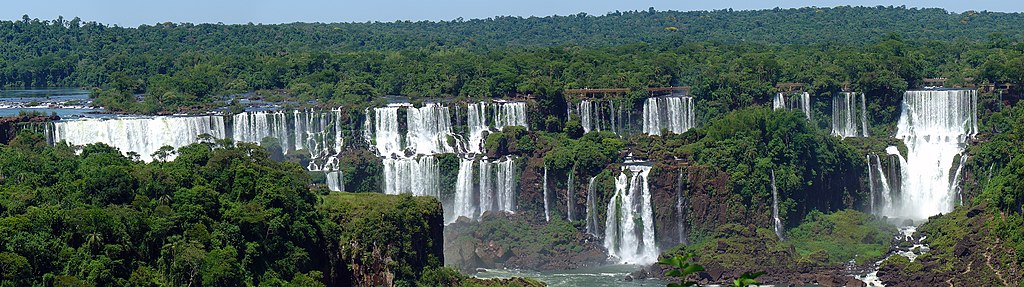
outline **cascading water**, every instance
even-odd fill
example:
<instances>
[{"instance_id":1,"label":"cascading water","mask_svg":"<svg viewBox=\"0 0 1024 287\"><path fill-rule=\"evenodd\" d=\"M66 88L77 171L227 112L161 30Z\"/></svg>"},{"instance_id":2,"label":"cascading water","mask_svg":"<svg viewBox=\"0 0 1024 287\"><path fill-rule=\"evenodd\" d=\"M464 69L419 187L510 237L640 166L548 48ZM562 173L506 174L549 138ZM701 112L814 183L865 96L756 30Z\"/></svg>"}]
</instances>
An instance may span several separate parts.
<instances>
[{"instance_id":1,"label":"cascading water","mask_svg":"<svg viewBox=\"0 0 1024 287\"><path fill-rule=\"evenodd\" d=\"M594 182L596 177L591 177L588 184L587 194L586 219L586 233L593 235L597 235L598 229L596 206L596 197L595 193Z\"/></svg>"},{"instance_id":2,"label":"cascading water","mask_svg":"<svg viewBox=\"0 0 1024 287\"><path fill-rule=\"evenodd\" d=\"M504 128L510 126L521 126L528 129L526 114L526 102L496 102L492 103L484 102L469 104L467 107L467 125L468 139L466 153L473 154L484 154L483 145L487 132L500 131ZM493 115L492 121L488 122L488 115Z\"/></svg>"},{"instance_id":3,"label":"cascading water","mask_svg":"<svg viewBox=\"0 0 1024 287\"><path fill-rule=\"evenodd\" d=\"M631 264L644 265L654 263L657 259L659 252L654 240L655 236L654 232L653 211L650 191L647 184L648 173L652 167L646 165L628 163L622 167L622 172L616 179L616 193L611 197L606 215L606 220L604 244L610 255L622 264Z\"/></svg>"},{"instance_id":4,"label":"cascading water","mask_svg":"<svg viewBox=\"0 0 1024 287\"><path fill-rule=\"evenodd\" d=\"M372 117L374 121L374 133L372 138L375 144L376 153L380 156L404 155L398 123L398 106L390 106L374 109L374 117Z\"/></svg>"},{"instance_id":5,"label":"cascading water","mask_svg":"<svg viewBox=\"0 0 1024 287\"><path fill-rule=\"evenodd\" d=\"M329 190L339 192L344 192L345 190L343 184L343 176L341 171L331 171L326 173L326 182Z\"/></svg>"},{"instance_id":6,"label":"cascading water","mask_svg":"<svg viewBox=\"0 0 1024 287\"><path fill-rule=\"evenodd\" d=\"M311 110L286 112L282 111L255 111L239 113L232 117L232 139L236 142L246 142L261 143L264 138L271 137L278 140L283 154L293 151L305 150L310 156L311 160L306 169L313 171L335 171L338 167L333 158L340 153L344 145L343 128L340 109L320 112Z\"/></svg>"},{"instance_id":7,"label":"cascading water","mask_svg":"<svg viewBox=\"0 0 1024 287\"><path fill-rule=\"evenodd\" d=\"M461 159L459 169L456 181L456 190L453 202L453 213L447 222L452 223L460 217L466 217L474 220L479 213L479 208L480 204L474 195L477 192L476 187L473 183L474 169L474 160L470 159Z\"/></svg>"},{"instance_id":8,"label":"cascading water","mask_svg":"<svg viewBox=\"0 0 1024 287\"><path fill-rule=\"evenodd\" d=\"M688 244L688 233L686 229L686 223L687 219L686 212L687 206L686 197L683 195L684 191L683 187L684 183L684 176L682 168L677 181L677 188L676 192L677 198L676 208L677 218L678 244Z\"/></svg>"},{"instance_id":9,"label":"cascading water","mask_svg":"<svg viewBox=\"0 0 1024 287\"><path fill-rule=\"evenodd\" d=\"M791 110L796 109L802 111L809 121L811 118L810 94L806 92L799 93L797 97L792 97L787 100L786 93L779 92L773 98L773 110Z\"/></svg>"},{"instance_id":10,"label":"cascading water","mask_svg":"<svg viewBox=\"0 0 1024 287\"><path fill-rule=\"evenodd\" d=\"M516 177L515 163L514 158L508 157L502 160L501 160L496 163L496 178L497 185L494 192L497 194L497 210L515 212L515 206Z\"/></svg>"},{"instance_id":11,"label":"cascading water","mask_svg":"<svg viewBox=\"0 0 1024 287\"><path fill-rule=\"evenodd\" d=\"M866 103L864 93L844 92L833 96L832 119L832 134L841 137L865 137L869 136L867 129Z\"/></svg>"},{"instance_id":12,"label":"cascading water","mask_svg":"<svg viewBox=\"0 0 1024 287\"><path fill-rule=\"evenodd\" d=\"M500 211L515 212L514 196L517 187L515 158L507 157L496 161L465 159L461 160L456 181L456 188L452 206L453 212L447 222L452 223L460 217L466 217L470 219L477 219L486 211ZM473 174L476 167L477 174ZM474 179L474 175L479 177Z\"/></svg>"},{"instance_id":13,"label":"cascading water","mask_svg":"<svg viewBox=\"0 0 1024 287\"><path fill-rule=\"evenodd\" d=\"M482 148L484 141L485 134L490 130L490 127L487 123L487 103L483 102L478 103L469 104L467 108L467 128L469 132L467 146L467 152L470 153L478 154L483 153Z\"/></svg>"},{"instance_id":14,"label":"cascading water","mask_svg":"<svg viewBox=\"0 0 1024 287\"><path fill-rule=\"evenodd\" d=\"M385 194L410 194L418 196L432 196L437 197L440 195L439 188L439 171L435 158L430 156L425 156L417 158L387 158L383 159L385 186Z\"/></svg>"},{"instance_id":15,"label":"cascading water","mask_svg":"<svg viewBox=\"0 0 1024 287\"><path fill-rule=\"evenodd\" d=\"M416 154L429 155L454 152L452 145L449 144L448 137L452 134L452 130L450 120L450 115L448 107L435 103L429 103L420 108L411 107L407 109L407 144Z\"/></svg>"},{"instance_id":16,"label":"cascading water","mask_svg":"<svg viewBox=\"0 0 1024 287\"><path fill-rule=\"evenodd\" d=\"M549 201L548 167L545 165L544 169L543 182L543 197L545 221L550 222Z\"/></svg>"},{"instance_id":17,"label":"cascading water","mask_svg":"<svg viewBox=\"0 0 1024 287\"><path fill-rule=\"evenodd\" d=\"M526 102L495 102L494 123L494 127L498 129L509 126L520 126L528 128L526 113Z\"/></svg>"},{"instance_id":18,"label":"cascading water","mask_svg":"<svg viewBox=\"0 0 1024 287\"><path fill-rule=\"evenodd\" d=\"M156 117L142 117L106 119L100 119L92 118L55 122L53 128L53 142L65 141L74 145L80 145L96 143L104 143L116 148L126 155L130 152L138 154L140 159L148 162L153 160L152 155L163 146L170 146L176 148L198 142L198 136L206 134L218 139L226 137L224 118L217 116L203 116L185 117L160 116ZM174 159L172 154L167 160Z\"/></svg>"},{"instance_id":19,"label":"cascading water","mask_svg":"<svg viewBox=\"0 0 1024 287\"><path fill-rule=\"evenodd\" d=\"M776 234L780 240L784 240L783 232L784 234L783 225L779 215L779 210L778 205L779 199L774 170L771 170L771 186L773 199L772 206L772 213L774 226L774 230Z\"/></svg>"},{"instance_id":20,"label":"cascading water","mask_svg":"<svg viewBox=\"0 0 1024 287\"><path fill-rule=\"evenodd\" d=\"M584 133L588 133L593 130L600 131L600 127L592 119L594 111L594 107L595 103L589 100L583 100L578 104L577 113L580 116L581 124L584 130Z\"/></svg>"},{"instance_id":21,"label":"cascading water","mask_svg":"<svg viewBox=\"0 0 1024 287\"><path fill-rule=\"evenodd\" d=\"M907 91L904 96L904 102L896 136L904 141L908 152L902 170L902 186L900 190L900 206L893 211L895 216L914 219L922 219L936 214L950 212L957 197L955 187L960 183L951 181L950 170L954 168L954 159L964 151L968 138L973 137L977 131L977 92L972 90L927 90L925 91Z\"/></svg>"},{"instance_id":22,"label":"cascading water","mask_svg":"<svg viewBox=\"0 0 1024 287\"><path fill-rule=\"evenodd\" d=\"M573 214L574 204L574 192L573 194L574 184L573 176L575 169L574 167L573 170L569 172L568 179L566 194L567 220L571 222L574 220Z\"/></svg>"},{"instance_id":23,"label":"cascading water","mask_svg":"<svg viewBox=\"0 0 1024 287\"><path fill-rule=\"evenodd\" d=\"M652 135L661 135L661 131L664 129L677 134L682 133L696 126L693 101L693 97L683 97L673 96L671 97L664 97L648 98L643 107L643 132Z\"/></svg>"},{"instance_id":24,"label":"cascading water","mask_svg":"<svg viewBox=\"0 0 1024 287\"><path fill-rule=\"evenodd\" d=\"M781 92L776 94L773 98L773 110L784 110L788 109L785 96L785 95L786 94Z\"/></svg>"},{"instance_id":25,"label":"cascading water","mask_svg":"<svg viewBox=\"0 0 1024 287\"><path fill-rule=\"evenodd\" d=\"M870 197L870 203L869 208L872 213L885 215L892 213L892 196L893 192L890 186L888 177L884 171L879 156L874 154L867 155L868 166Z\"/></svg>"}]
</instances>

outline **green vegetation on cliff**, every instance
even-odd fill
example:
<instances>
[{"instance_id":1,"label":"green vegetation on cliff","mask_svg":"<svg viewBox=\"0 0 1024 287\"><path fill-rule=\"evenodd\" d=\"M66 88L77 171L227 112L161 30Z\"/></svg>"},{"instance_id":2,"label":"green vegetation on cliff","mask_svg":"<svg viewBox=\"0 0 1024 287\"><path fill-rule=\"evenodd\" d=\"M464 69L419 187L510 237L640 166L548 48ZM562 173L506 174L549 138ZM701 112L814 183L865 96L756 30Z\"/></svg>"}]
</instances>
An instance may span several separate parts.
<instances>
[{"instance_id":1,"label":"green vegetation on cliff","mask_svg":"<svg viewBox=\"0 0 1024 287\"><path fill-rule=\"evenodd\" d=\"M99 143L77 148L62 144L48 145L42 135L24 129L8 144L0 147L0 286L319 286L357 285L362 286L448 286L436 280L455 280L464 286L538 286L529 280L493 281L476 280L442 269L443 212L440 203L434 198L375 194L320 194L324 191L311 183L305 170L297 164L272 161L265 148L256 145L204 142L177 149L175 160L146 163L123 156L118 150Z\"/></svg>"},{"instance_id":2,"label":"green vegetation on cliff","mask_svg":"<svg viewBox=\"0 0 1024 287\"><path fill-rule=\"evenodd\" d=\"M836 265L855 260L858 265L877 262L890 250L892 239L898 232L896 227L875 216L851 210L843 210L828 214L815 211L808 214L803 223L793 229L787 231L787 239L795 248L799 255L808 260L820 263Z\"/></svg>"}]
</instances>

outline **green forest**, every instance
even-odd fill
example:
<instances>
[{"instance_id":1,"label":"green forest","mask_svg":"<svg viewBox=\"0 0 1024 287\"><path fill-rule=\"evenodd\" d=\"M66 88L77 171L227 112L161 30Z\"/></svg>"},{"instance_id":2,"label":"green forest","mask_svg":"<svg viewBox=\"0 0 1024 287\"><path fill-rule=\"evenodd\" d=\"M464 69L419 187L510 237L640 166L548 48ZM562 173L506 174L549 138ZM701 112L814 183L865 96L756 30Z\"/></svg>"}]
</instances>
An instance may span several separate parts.
<instances>
[{"instance_id":1,"label":"green forest","mask_svg":"<svg viewBox=\"0 0 1024 287\"><path fill-rule=\"evenodd\" d=\"M840 7L739 11L681 12L640 11L596 16L582 15L441 22L250 25L236 25L168 23L127 28L74 19L2 21L0 27L0 87L96 87L96 103L113 111L153 114L163 111L186 112L229 103L227 95L263 90L268 98L285 93L287 98L326 104L367 103L381 95L402 95L417 98L459 97L478 98L535 95L554 97L565 88L692 86L693 93L708 100L717 112L763 102L776 83L807 83L816 94L836 92L845 87L871 94L876 116L894 113L881 110L898 101L903 90L921 85L921 78L945 77L953 84L1010 83L1024 85L1022 15L990 12L949 13L940 9L909 9L902 7Z\"/></svg>"},{"instance_id":2,"label":"green forest","mask_svg":"<svg viewBox=\"0 0 1024 287\"><path fill-rule=\"evenodd\" d=\"M305 170L311 160L304 150L282 151L280 139L266 138L261 145L202 136L189 146L161 149L150 163L102 143L77 146L47 141L48 130L29 124L12 128L0 121L0 196L0 286L542 286L534 279L482 280L466 275L477 270L444 264L454 260L520 269L585 267L606 262L608 253L582 220L562 220L575 202L547 195L593 184L599 225L616 219L606 214L627 158L649 160L654 219L663 257L695 255L692 260L713 270L700 274L702 283L721 283L747 272L768 271L764 279L846 285L846 270L876 266L885 283L1024 285L1024 108L1018 103L1024 86L1024 14L897 7L844 7L741 11L616 11L609 14L353 23L227 24L156 23L132 28L73 19L0 21L0 88L81 87L104 112L129 115L205 114L214 111L227 117L246 111L240 99L253 99L280 104L283 109L338 109L346 144L337 155L345 193L327 191L325 173ZM381 195L385 168L360 130L373 108L382 106L398 95L417 108L426 102L464 103L489 100L528 101L528 127L507 127L486 133L478 159L515 158L520 187L514 214L486 213L479 222L461 220L446 226L444 202L455 195L461 154L437 154L440 198ZM978 130L955 160L963 162L962 194L952 211L917 223L919 236L893 241L900 231L884 217L868 214L871 155L884 155L892 145L905 157L908 147L895 137L906 91L924 88L926 78L944 78L947 88L997 87L979 92L977 102ZM686 86L694 100L697 126L685 132L656 135L584 131L582 118L568 111L585 98L621 105L635 114L652 95L645 88ZM832 98L848 91L863 92L870 137L844 138L831 133ZM772 110L772 96L792 82L811 96L810 113ZM888 255L898 248L910 249L914 239L932 248L915 260ZM774 186L782 196L777 211L782 231L770 229ZM627 88L629 92L577 95L566 89ZM659 279L665 272L656 266L642 270ZM548 197L558 205L547 214ZM498 265L487 252L501 253ZM575 176L575 187L563 180ZM27 115L10 121L34 120Z\"/></svg>"}]
</instances>

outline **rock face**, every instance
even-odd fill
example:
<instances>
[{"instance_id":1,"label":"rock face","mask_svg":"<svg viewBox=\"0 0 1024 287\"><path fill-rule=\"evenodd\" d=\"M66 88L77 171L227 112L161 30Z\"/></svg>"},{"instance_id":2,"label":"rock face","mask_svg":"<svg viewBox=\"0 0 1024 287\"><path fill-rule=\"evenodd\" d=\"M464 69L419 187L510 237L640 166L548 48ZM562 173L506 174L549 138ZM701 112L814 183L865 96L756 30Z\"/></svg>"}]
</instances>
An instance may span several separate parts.
<instances>
[{"instance_id":1,"label":"rock face","mask_svg":"<svg viewBox=\"0 0 1024 287\"><path fill-rule=\"evenodd\" d=\"M883 262L878 271L878 276L886 286L1011 286L1019 284L1024 279L1020 266L1015 263L1018 251L1011 246L1007 246L991 228L995 216L983 205L970 208L961 207L948 214L934 216L918 229L918 237L924 237L923 242L929 245L930 250L911 261L903 256L894 256Z\"/></svg>"},{"instance_id":2,"label":"rock face","mask_svg":"<svg viewBox=\"0 0 1024 287\"><path fill-rule=\"evenodd\" d=\"M401 195L331 193L320 207L337 226L331 230L335 235L336 243L329 244L330 266L324 266L325 282L330 286L393 286L400 282L411 282L417 279L425 268L440 267L443 260L443 212L440 202L433 198Z\"/></svg>"},{"instance_id":3,"label":"rock face","mask_svg":"<svg viewBox=\"0 0 1024 287\"><path fill-rule=\"evenodd\" d=\"M565 221L557 220L547 224L537 222L525 215L513 215L505 213L487 212L478 223L464 219L448 225L445 231L445 264L451 266L455 266L466 272L471 272L478 268L515 268L544 271L549 270L562 270L601 265L607 261L607 254L599 240Z\"/></svg>"},{"instance_id":4,"label":"rock face","mask_svg":"<svg viewBox=\"0 0 1024 287\"><path fill-rule=\"evenodd\" d=\"M60 119L55 116L17 116L13 117L0 117L0 144L8 144L14 137L23 124L42 123L58 120Z\"/></svg>"}]
</instances>

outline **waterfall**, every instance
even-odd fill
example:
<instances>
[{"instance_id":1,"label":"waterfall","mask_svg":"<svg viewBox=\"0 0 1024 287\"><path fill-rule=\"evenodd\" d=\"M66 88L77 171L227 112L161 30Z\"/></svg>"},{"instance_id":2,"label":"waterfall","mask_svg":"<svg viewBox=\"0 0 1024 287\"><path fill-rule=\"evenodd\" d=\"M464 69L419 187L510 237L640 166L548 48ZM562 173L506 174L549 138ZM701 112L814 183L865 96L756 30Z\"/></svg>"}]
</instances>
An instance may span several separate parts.
<instances>
[{"instance_id":1,"label":"waterfall","mask_svg":"<svg viewBox=\"0 0 1024 287\"><path fill-rule=\"evenodd\" d=\"M474 220L478 214L479 206L479 202L474 200L476 191L476 187L473 183L473 175L474 161L471 159L461 159L456 182L456 190L453 202L454 211L452 216L447 222L452 223L460 217L466 217Z\"/></svg>"},{"instance_id":2,"label":"waterfall","mask_svg":"<svg viewBox=\"0 0 1024 287\"><path fill-rule=\"evenodd\" d=\"M520 126L528 128L526 113L526 102L495 102L494 123L494 127L499 130L508 126Z\"/></svg>"},{"instance_id":3,"label":"waterfall","mask_svg":"<svg viewBox=\"0 0 1024 287\"><path fill-rule=\"evenodd\" d=\"M263 139L269 137L277 139L281 145L282 155L294 151L304 150L312 159L306 169L313 171L323 171L337 169L336 165L329 164L330 160L341 152L344 145L343 128L340 109L320 112L311 110L286 112L282 111L255 111L239 113L232 117L232 139L236 142L246 142L261 143Z\"/></svg>"},{"instance_id":4,"label":"waterfall","mask_svg":"<svg viewBox=\"0 0 1024 287\"><path fill-rule=\"evenodd\" d=\"M962 171L964 167L969 156L965 154L960 154L960 160L954 173L952 181L950 183L949 190L956 195L955 199L957 199L959 204L963 204L963 197L961 185L961 177Z\"/></svg>"},{"instance_id":5,"label":"waterfall","mask_svg":"<svg viewBox=\"0 0 1024 287\"><path fill-rule=\"evenodd\" d=\"M453 147L448 142L448 136L452 134L450 118L449 108L436 103L429 103L420 108L411 107L407 109L407 125L408 129L407 136L408 145L418 154L429 155L454 152Z\"/></svg>"},{"instance_id":6,"label":"waterfall","mask_svg":"<svg viewBox=\"0 0 1024 287\"><path fill-rule=\"evenodd\" d=\"M622 172L616 179L616 192L608 204L604 242L609 254L621 264L632 264L645 265L655 262L659 254L654 238L653 210L650 191L647 184L647 177L651 167L644 165L629 164L622 167Z\"/></svg>"},{"instance_id":7,"label":"waterfall","mask_svg":"<svg viewBox=\"0 0 1024 287\"><path fill-rule=\"evenodd\" d=\"M786 93L780 92L775 95L772 102L773 110L792 110L797 109L804 113L807 119L811 120L811 114L810 95L806 92L798 93L799 97L792 97L787 100Z\"/></svg>"},{"instance_id":8,"label":"waterfall","mask_svg":"<svg viewBox=\"0 0 1024 287\"><path fill-rule=\"evenodd\" d=\"M261 144L264 138L270 137L279 140L282 154L287 154L289 145L288 138L287 120L284 112L280 111L258 111L254 112L246 112L234 115L232 121L232 134L234 142L247 142Z\"/></svg>"},{"instance_id":9,"label":"waterfall","mask_svg":"<svg viewBox=\"0 0 1024 287\"><path fill-rule=\"evenodd\" d=\"M673 133L683 133L691 128L695 127L695 121L693 101L693 97L664 97L648 98L643 107L643 131L648 134L653 135L661 135L661 130L665 129Z\"/></svg>"},{"instance_id":10,"label":"waterfall","mask_svg":"<svg viewBox=\"0 0 1024 287\"><path fill-rule=\"evenodd\" d=\"M866 115L867 111L866 104L866 99L864 94L860 92L861 108L861 122L862 136L865 137L869 137L867 116Z\"/></svg>"},{"instance_id":11,"label":"waterfall","mask_svg":"<svg viewBox=\"0 0 1024 287\"><path fill-rule=\"evenodd\" d=\"M785 93L779 92L773 98L773 110L783 110L788 109L785 96Z\"/></svg>"},{"instance_id":12,"label":"waterfall","mask_svg":"<svg viewBox=\"0 0 1024 287\"><path fill-rule=\"evenodd\" d=\"M586 233L593 235L597 235L597 218L595 192L594 186L594 182L596 177L591 177L588 184L587 194L586 213Z\"/></svg>"},{"instance_id":13,"label":"waterfall","mask_svg":"<svg viewBox=\"0 0 1024 287\"><path fill-rule=\"evenodd\" d=\"M410 194L418 196L430 196L439 197L439 173L437 164L435 158L431 156L424 156L417 158L387 158L383 159L385 185L385 194Z\"/></svg>"},{"instance_id":14,"label":"waterfall","mask_svg":"<svg viewBox=\"0 0 1024 287\"><path fill-rule=\"evenodd\" d=\"M800 102L799 109L803 111L804 112L807 119L810 120L811 118L811 113L810 96L808 92L804 92L800 94Z\"/></svg>"},{"instance_id":15,"label":"waterfall","mask_svg":"<svg viewBox=\"0 0 1024 287\"><path fill-rule=\"evenodd\" d=\"M683 195L684 191L683 187L684 183L684 176L683 169L681 169L677 181L677 188L676 192L677 198L676 208L677 218L678 244L688 244L688 234L686 230L686 224L687 218L686 213L687 205L685 201L686 197Z\"/></svg>"},{"instance_id":16,"label":"waterfall","mask_svg":"<svg viewBox=\"0 0 1024 287\"><path fill-rule=\"evenodd\" d=\"M487 103L483 102L478 103L469 104L467 108L467 128L469 133L467 147L467 152L470 153L478 154L482 153L482 148L485 138L486 132L488 132L490 128L486 120Z\"/></svg>"},{"instance_id":17,"label":"waterfall","mask_svg":"<svg viewBox=\"0 0 1024 287\"><path fill-rule=\"evenodd\" d=\"M403 155L402 149L401 136L399 131L398 118L398 106L389 106L374 109L374 134L373 138L378 156Z\"/></svg>"},{"instance_id":18,"label":"waterfall","mask_svg":"<svg viewBox=\"0 0 1024 287\"><path fill-rule=\"evenodd\" d=\"M887 215L892 213L892 198L893 192L890 187L889 180L881 165L880 158L875 154L867 154L869 180L870 200L869 208L872 214Z\"/></svg>"},{"instance_id":19,"label":"waterfall","mask_svg":"<svg viewBox=\"0 0 1024 287\"><path fill-rule=\"evenodd\" d=\"M876 189L876 176L872 167L873 162L871 159L872 154L865 156L868 163L867 167L869 179L868 178L869 196L869 202L868 207L869 213L873 214L877 214L876 209L876 193L880 192Z\"/></svg>"},{"instance_id":20,"label":"waterfall","mask_svg":"<svg viewBox=\"0 0 1024 287\"><path fill-rule=\"evenodd\" d=\"M907 91L904 96L904 102L896 136L904 141L908 150L907 156L903 164L900 194L901 207L896 210L895 215L913 219L922 219L933 215L951 211L957 196L952 186L958 186L959 182L951 182L950 170L954 167L953 160L964 151L968 138L973 137L977 131L977 92L972 90L928 90L926 91Z\"/></svg>"},{"instance_id":21,"label":"waterfall","mask_svg":"<svg viewBox=\"0 0 1024 287\"><path fill-rule=\"evenodd\" d=\"M515 201L516 181L517 176L515 169L515 162L513 158L509 157L499 161L496 163L497 186L495 190L497 194L498 204L497 202L498 210L514 212L515 210Z\"/></svg>"},{"instance_id":22,"label":"waterfall","mask_svg":"<svg viewBox=\"0 0 1024 287\"><path fill-rule=\"evenodd\" d=\"M573 176L575 168L569 173L566 193L567 209L567 220L571 222L573 220L574 196L573 192L574 184Z\"/></svg>"},{"instance_id":23,"label":"waterfall","mask_svg":"<svg viewBox=\"0 0 1024 287\"><path fill-rule=\"evenodd\" d=\"M543 185L543 193L544 213L546 221L550 222L549 204L549 200L548 169L546 165L544 166Z\"/></svg>"},{"instance_id":24,"label":"waterfall","mask_svg":"<svg viewBox=\"0 0 1024 287\"><path fill-rule=\"evenodd\" d=\"M164 146L170 146L176 148L198 142L198 136L206 134L218 139L226 137L224 118L217 116L196 116L190 117L159 116L155 117L128 117L109 119L86 118L82 119L55 122L53 128L53 142L65 141L74 145L82 145L96 143L103 143L119 149L123 154L133 153L138 154L140 159L148 162L153 160L152 154ZM166 160L174 159L173 155Z\"/></svg>"},{"instance_id":25,"label":"waterfall","mask_svg":"<svg viewBox=\"0 0 1024 287\"><path fill-rule=\"evenodd\" d=\"M869 136L867 129L866 103L865 98L863 93L844 92L833 96L832 119L832 134L841 137L865 137Z\"/></svg>"},{"instance_id":26,"label":"waterfall","mask_svg":"<svg viewBox=\"0 0 1024 287\"><path fill-rule=\"evenodd\" d=\"M326 182L329 190L339 192L344 192L345 190L343 184L343 176L341 171L331 171L326 173Z\"/></svg>"},{"instance_id":27,"label":"waterfall","mask_svg":"<svg viewBox=\"0 0 1024 287\"><path fill-rule=\"evenodd\" d=\"M502 101L492 103L484 102L474 103L467 105L467 125L468 139L466 152L472 154L484 154L483 145L486 139L485 136L487 132L500 131L506 127L513 126L521 126L528 129L526 113L526 102L506 102ZM492 120L488 124L488 110L491 110Z\"/></svg>"},{"instance_id":28,"label":"waterfall","mask_svg":"<svg viewBox=\"0 0 1024 287\"><path fill-rule=\"evenodd\" d=\"M779 201L774 170L771 170L771 185L773 200L772 204L773 212L774 230L776 234L780 240L784 240L783 231L783 225L779 215L779 211L778 204Z\"/></svg>"},{"instance_id":29,"label":"waterfall","mask_svg":"<svg viewBox=\"0 0 1024 287\"><path fill-rule=\"evenodd\" d=\"M600 131L600 128L595 126L595 124L592 120L594 102L587 100L582 100L578 105L577 112L581 120L581 124L586 134L593 130Z\"/></svg>"},{"instance_id":30,"label":"waterfall","mask_svg":"<svg viewBox=\"0 0 1024 287\"><path fill-rule=\"evenodd\" d=\"M452 206L453 210L451 216L447 221L448 223L455 222L461 215L470 219L477 219L486 211L504 211L511 212L515 211L516 172L515 158L507 157L496 161L465 159L461 160L456 181L456 188ZM476 167L476 174L473 173Z\"/></svg>"},{"instance_id":31,"label":"waterfall","mask_svg":"<svg viewBox=\"0 0 1024 287\"><path fill-rule=\"evenodd\" d=\"M627 125L630 121L626 119L629 115L620 103L618 106L614 100L593 100L585 99L567 109L567 115L571 115L575 114L579 116L581 125L585 133L596 131L610 131L615 134L621 136L626 136L629 129Z\"/></svg>"}]
</instances>

